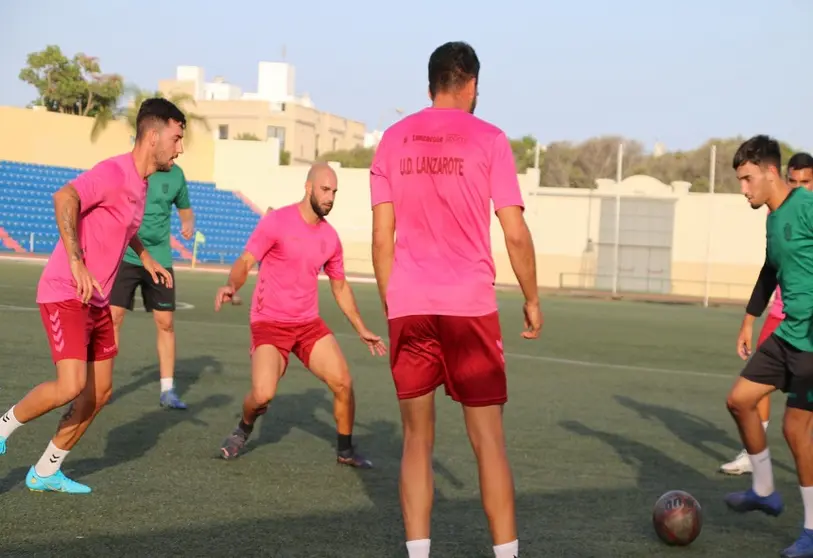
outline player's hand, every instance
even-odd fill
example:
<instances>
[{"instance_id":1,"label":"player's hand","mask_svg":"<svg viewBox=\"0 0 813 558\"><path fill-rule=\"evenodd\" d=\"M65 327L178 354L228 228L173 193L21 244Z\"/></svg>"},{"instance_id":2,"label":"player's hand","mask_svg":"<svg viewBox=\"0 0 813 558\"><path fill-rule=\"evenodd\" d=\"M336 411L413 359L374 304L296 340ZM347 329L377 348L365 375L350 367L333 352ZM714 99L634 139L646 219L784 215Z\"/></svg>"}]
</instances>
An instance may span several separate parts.
<instances>
[{"instance_id":1,"label":"player's hand","mask_svg":"<svg viewBox=\"0 0 813 558\"><path fill-rule=\"evenodd\" d=\"M101 285L90 273L82 260L72 260L70 266L71 270L77 289L76 293L83 304L87 304L93 296L94 289L101 296L103 296Z\"/></svg>"},{"instance_id":2,"label":"player's hand","mask_svg":"<svg viewBox=\"0 0 813 558\"><path fill-rule=\"evenodd\" d=\"M359 332L360 339L367 345L372 355L383 356L387 351L386 346L382 340L381 337L366 329Z\"/></svg>"},{"instance_id":3,"label":"player's hand","mask_svg":"<svg viewBox=\"0 0 813 558\"><path fill-rule=\"evenodd\" d=\"M185 240L189 240L193 238L194 232L194 223L190 221L191 222L182 222L181 230L181 234Z\"/></svg>"},{"instance_id":4,"label":"player's hand","mask_svg":"<svg viewBox=\"0 0 813 558\"><path fill-rule=\"evenodd\" d=\"M752 350L752 344L753 330L751 325L743 325L740 330L737 340L737 353L741 359L746 360L751 356Z\"/></svg>"},{"instance_id":5,"label":"player's hand","mask_svg":"<svg viewBox=\"0 0 813 558\"><path fill-rule=\"evenodd\" d=\"M543 316L538 301L536 302L525 302L523 307L524 319L524 330L521 335L526 339L534 339L538 338L543 325Z\"/></svg>"},{"instance_id":6,"label":"player's hand","mask_svg":"<svg viewBox=\"0 0 813 558\"><path fill-rule=\"evenodd\" d=\"M166 287L171 289L173 285L173 279L169 271L162 266L149 255L142 259L145 270L149 273L155 284L164 284Z\"/></svg>"},{"instance_id":7,"label":"player's hand","mask_svg":"<svg viewBox=\"0 0 813 558\"><path fill-rule=\"evenodd\" d=\"M216 294L215 301L215 310L216 312L220 310L223 304L227 303L231 301L235 295L234 289L231 286L227 285L219 288Z\"/></svg>"}]
</instances>

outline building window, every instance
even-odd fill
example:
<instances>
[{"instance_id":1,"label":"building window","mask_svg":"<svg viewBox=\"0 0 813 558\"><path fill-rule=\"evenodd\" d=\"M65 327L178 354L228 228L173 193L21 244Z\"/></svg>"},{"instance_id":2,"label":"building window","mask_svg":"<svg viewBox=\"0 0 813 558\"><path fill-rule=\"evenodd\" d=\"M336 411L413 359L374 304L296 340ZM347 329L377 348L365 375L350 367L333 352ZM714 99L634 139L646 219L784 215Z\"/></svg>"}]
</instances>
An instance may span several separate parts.
<instances>
[{"instance_id":1,"label":"building window","mask_svg":"<svg viewBox=\"0 0 813 558\"><path fill-rule=\"evenodd\" d=\"M277 138L279 141L279 148L281 152L285 150L286 140L286 131L284 127L268 126L267 129L267 138Z\"/></svg>"},{"instance_id":2,"label":"building window","mask_svg":"<svg viewBox=\"0 0 813 558\"><path fill-rule=\"evenodd\" d=\"M219 125L218 128L218 133L219 139L224 140L228 139L228 125Z\"/></svg>"},{"instance_id":3,"label":"building window","mask_svg":"<svg viewBox=\"0 0 813 558\"><path fill-rule=\"evenodd\" d=\"M319 141L320 137L317 133L317 135L315 135L315 158L318 159L320 151L319 150Z\"/></svg>"}]
</instances>

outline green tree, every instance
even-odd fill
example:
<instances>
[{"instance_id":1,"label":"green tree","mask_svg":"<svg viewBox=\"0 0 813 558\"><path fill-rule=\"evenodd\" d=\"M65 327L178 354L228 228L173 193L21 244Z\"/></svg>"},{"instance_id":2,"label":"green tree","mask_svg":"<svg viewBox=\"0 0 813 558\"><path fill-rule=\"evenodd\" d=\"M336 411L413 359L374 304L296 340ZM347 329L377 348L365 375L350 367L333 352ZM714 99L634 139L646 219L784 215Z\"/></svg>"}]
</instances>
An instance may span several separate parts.
<instances>
[{"instance_id":1,"label":"green tree","mask_svg":"<svg viewBox=\"0 0 813 558\"><path fill-rule=\"evenodd\" d=\"M524 174L528 168L533 168L535 163L537 144L537 140L531 135L526 135L519 139L512 139L510 142L516 165L518 174ZM544 154L540 153L540 165Z\"/></svg>"},{"instance_id":2,"label":"green tree","mask_svg":"<svg viewBox=\"0 0 813 558\"><path fill-rule=\"evenodd\" d=\"M112 120L122 120L127 123L133 134L135 134L138 111L142 103L149 98L165 97L178 107L185 115L187 122L185 137L187 142L191 144L193 133L191 124L197 123L201 125L209 132L210 126L205 117L188 109L197 105L194 99L190 94L178 92L170 93L167 97L162 91L153 92L140 89L134 86L127 86L126 90L133 98L125 107L108 107L99 111L95 118L90 137L94 143Z\"/></svg>"},{"instance_id":3,"label":"green tree","mask_svg":"<svg viewBox=\"0 0 813 558\"><path fill-rule=\"evenodd\" d=\"M250 141L261 141L259 137L256 135L252 133L241 133L234 137L235 140Z\"/></svg>"},{"instance_id":4,"label":"green tree","mask_svg":"<svg viewBox=\"0 0 813 558\"><path fill-rule=\"evenodd\" d=\"M325 153L319 156L318 160L324 162L330 161L340 163L342 167L349 168L369 168L372 164L373 157L375 152L375 148L367 148L359 146L349 150L338 150Z\"/></svg>"},{"instance_id":5,"label":"green tree","mask_svg":"<svg viewBox=\"0 0 813 558\"><path fill-rule=\"evenodd\" d=\"M31 104L44 107L49 111L93 117L111 107L115 106L124 89L122 76L115 74L103 74L97 58L80 53L69 59L57 45L49 45L43 51L28 53L27 64L19 73L19 79L37 88L38 96Z\"/></svg>"}]
</instances>

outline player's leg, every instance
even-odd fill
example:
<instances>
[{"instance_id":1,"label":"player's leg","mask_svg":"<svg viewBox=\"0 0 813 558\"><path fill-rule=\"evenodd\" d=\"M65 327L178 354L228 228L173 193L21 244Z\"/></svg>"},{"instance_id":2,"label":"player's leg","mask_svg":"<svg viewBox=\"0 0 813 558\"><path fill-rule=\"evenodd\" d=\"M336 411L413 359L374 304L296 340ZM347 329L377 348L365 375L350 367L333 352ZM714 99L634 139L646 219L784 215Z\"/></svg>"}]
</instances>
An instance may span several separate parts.
<instances>
[{"instance_id":1,"label":"player's leg","mask_svg":"<svg viewBox=\"0 0 813 558\"><path fill-rule=\"evenodd\" d=\"M38 462L29 470L26 480L28 488L35 491L51 491L75 493L89 493L91 489L66 477L61 471L61 465L68 454L80 439L95 417L109 400L112 393L112 377L114 360L117 352L113 322L109 308L98 308L91 307L89 311L92 328L87 354L86 382L84 387L62 416L56 433Z\"/></svg>"},{"instance_id":2,"label":"player's leg","mask_svg":"<svg viewBox=\"0 0 813 558\"><path fill-rule=\"evenodd\" d=\"M400 501L404 523L407 549L410 558L428 558L430 549L430 526L434 495L433 454L435 431L435 410L434 393L444 380L444 367L437 330L437 316L407 316L389 320L390 354L390 363L401 414L403 443L399 482Z\"/></svg>"},{"instance_id":3,"label":"player's leg","mask_svg":"<svg viewBox=\"0 0 813 558\"><path fill-rule=\"evenodd\" d=\"M231 459L239 456L252 432L257 418L267 411L268 405L276 393L277 386L287 367L289 352L294 342L293 333L289 330L265 323L252 323L251 328L252 343L251 350L251 359L252 377L251 388L244 399L241 419L234 431L225 439L220 448L223 459Z\"/></svg>"},{"instance_id":4,"label":"player's leg","mask_svg":"<svg viewBox=\"0 0 813 558\"><path fill-rule=\"evenodd\" d=\"M156 345L159 364L160 386L160 402L161 406L173 409L186 409L187 407L176 394L174 387L174 382L176 355L176 339L174 327L174 314L176 307L176 300L173 268L167 268L173 278L173 287L169 288L162 284L154 283L146 270L142 270L142 293L145 310L152 313L156 327Z\"/></svg>"},{"instance_id":5,"label":"player's leg","mask_svg":"<svg viewBox=\"0 0 813 558\"><path fill-rule=\"evenodd\" d=\"M728 506L735 511L742 512L758 510L771 515L779 515L783 508L782 498L775 492L771 459L766 437L757 408L759 401L777 389L784 390L787 385L787 350L785 344L775 336L771 336L758 349L743 369L727 397L727 406L739 430L741 439L751 462L753 473L751 489L727 495L725 499Z\"/></svg>"},{"instance_id":6,"label":"player's leg","mask_svg":"<svg viewBox=\"0 0 813 558\"><path fill-rule=\"evenodd\" d=\"M334 336L323 320L318 319L308 324L300 326L293 352L312 373L329 387L334 397L334 414L337 432L337 461L342 464L362 468L372 468L372 463L357 452L352 442L352 436L355 417L355 396L352 380L346 360Z\"/></svg>"},{"instance_id":7,"label":"player's leg","mask_svg":"<svg viewBox=\"0 0 813 558\"><path fill-rule=\"evenodd\" d=\"M752 472L751 462L745 449L744 449L731 461L720 466L720 472L730 475L740 475ZM777 317L769 315L766 319L760 332L757 344L757 348L760 346L771 336L782 320ZM765 396L758 403L757 408L762 424L764 430L767 430L770 414L770 396Z\"/></svg>"},{"instance_id":8,"label":"player's leg","mask_svg":"<svg viewBox=\"0 0 813 558\"><path fill-rule=\"evenodd\" d=\"M113 321L116 345L119 346L120 332L125 317L126 311L132 311L134 306L134 299L136 290L141 281L141 268L123 261L119 268L110 296L111 313Z\"/></svg>"},{"instance_id":9,"label":"player's leg","mask_svg":"<svg viewBox=\"0 0 813 558\"><path fill-rule=\"evenodd\" d=\"M88 319L88 310L79 301L68 301L59 303L40 304L40 313L49 343L52 359L56 368L56 379L38 384L0 418L0 454L5 453L8 439L17 428L53 410L63 406L75 399L85 386L86 380L86 363L90 334L87 327Z\"/></svg>"},{"instance_id":10,"label":"player's leg","mask_svg":"<svg viewBox=\"0 0 813 558\"><path fill-rule=\"evenodd\" d=\"M494 553L497 558L513 558L519 555L517 534L513 477L507 455L503 425L503 407L507 400L507 383L499 318L496 312L486 316L468 318L445 316L440 317L440 335L447 372L447 389L451 397L462 404L467 430L474 453L477 458L482 502L489 524L494 547Z\"/></svg>"},{"instance_id":11,"label":"player's leg","mask_svg":"<svg viewBox=\"0 0 813 558\"><path fill-rule=\"evenodd\" d=\"M782 555L791 558L813 558L813 353L807 353L788 348L788 366L791 376L786 409L783 420L783 433L794 457L804 508L804 517L802 533L793 545L783 551Z\"/></svg>"}]
</instances>

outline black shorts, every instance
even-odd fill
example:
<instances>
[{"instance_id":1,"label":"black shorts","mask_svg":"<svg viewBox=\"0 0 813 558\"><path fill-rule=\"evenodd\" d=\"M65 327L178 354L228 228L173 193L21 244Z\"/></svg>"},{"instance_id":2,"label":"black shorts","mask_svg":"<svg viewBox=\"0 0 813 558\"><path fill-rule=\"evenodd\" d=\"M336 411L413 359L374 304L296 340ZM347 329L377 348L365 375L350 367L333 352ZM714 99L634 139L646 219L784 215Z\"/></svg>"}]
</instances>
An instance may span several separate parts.
<instances>
[{"instance_id":1,"label":"black shorts","mask_svg":"<svg viewBox=\"0 0 813 558\"><path fill-rule=\"evenodd\" d=\"M174 311L176 307L174 283L174 273L171 267L167 269L173 278L173 287L169 288L161 283L155 283L150 275L143 267L126 262L122 262L111 292L110 305L133 310L136 289L140 286L144 309L149 312L156 311Z\"/></svg>"},{"instance_id":2,"label":"black shorts","mask_svg":"<svg viewBox=\"0 0 813 558\"><path fill-rule=\"evenodd\" d=\"M813 411L813 352L800 351L773 333L762 343L741 372L741 377L756 383L773 386L787 394L787 406L804 410Z\"/></svg>"}]
</instances>

